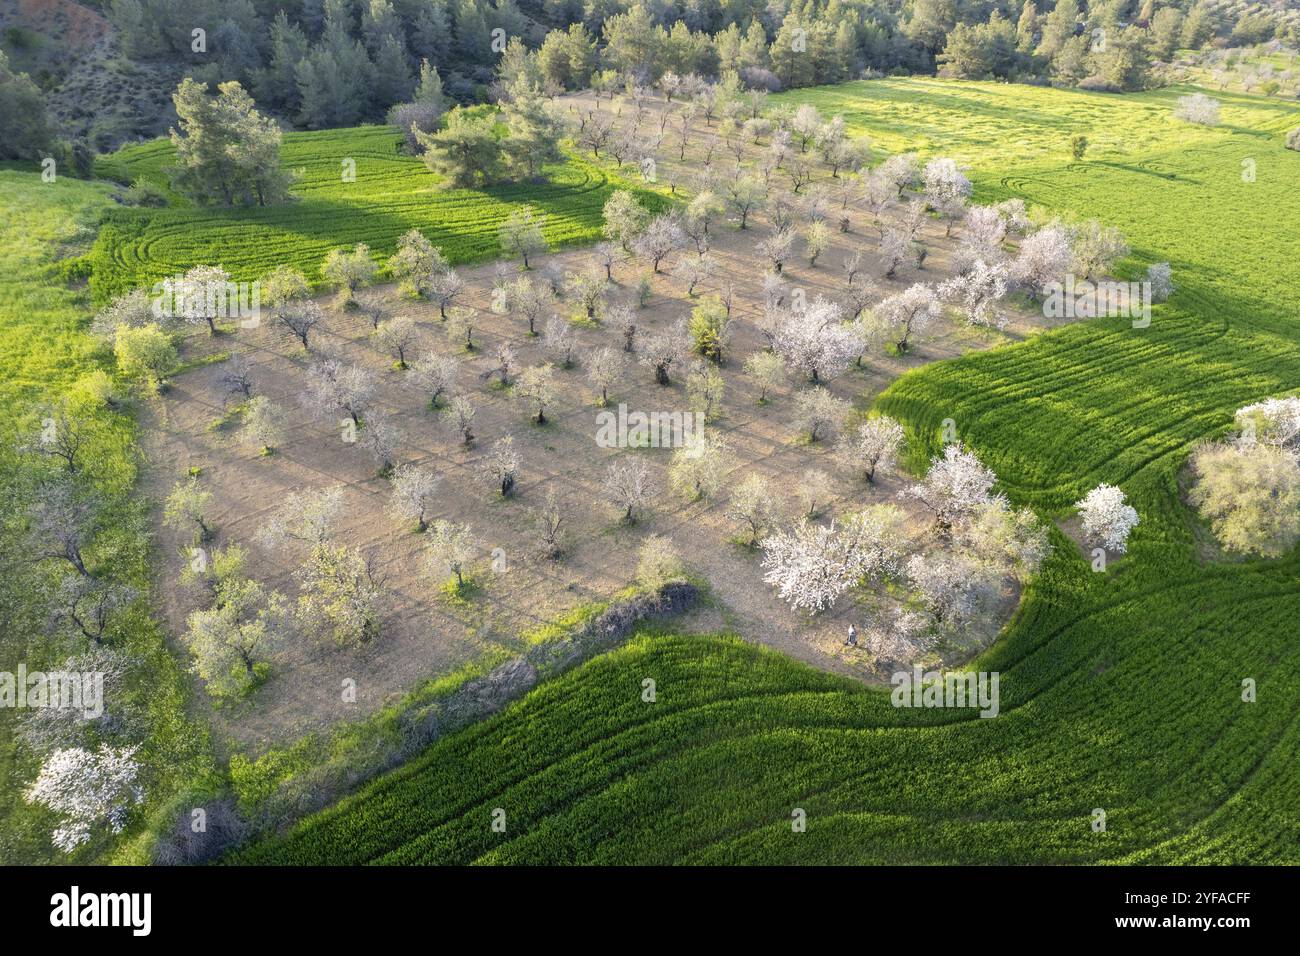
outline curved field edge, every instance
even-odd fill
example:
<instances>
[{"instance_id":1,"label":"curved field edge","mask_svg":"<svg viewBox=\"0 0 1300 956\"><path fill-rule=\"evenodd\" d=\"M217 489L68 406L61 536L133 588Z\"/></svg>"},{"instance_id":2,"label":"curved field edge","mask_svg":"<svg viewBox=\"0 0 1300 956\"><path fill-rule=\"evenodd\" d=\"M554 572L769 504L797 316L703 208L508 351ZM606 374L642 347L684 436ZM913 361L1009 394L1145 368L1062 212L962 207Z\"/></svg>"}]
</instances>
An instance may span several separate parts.
<instances>
[{"instance_id":1,"label":"curved field edge","mask_svg":"<svg viewBox=\"0 0 1300 956\"><path fill-rule=\"evenodd\" d=\"M238 281L254 281L281 264L295 265L319 285L321 262L330 250L366 242L381 267L406 231L419 228L455 264L484 261L499 255L498 228L514 210L527 205L546 217L543 232L554 248L590 243L601 238L603 204L616 189L631 189L647 206L657 209L669 204L667 197L571 154L563 162L545 167L546 182L507 184L476 189L446 189L419 159L396 151L402 135L395 128L375 126L284 135L281 152L286 166L300 173L292 202L272 207L196 208L173 194L172 205L161 208L118 208L107 214L92 255L92 290L97 303L176 274L198 264L220 264ZM125 148L99 161L99 173L124 182L140 178L165 186L173 148L165 139Z\"/></svg>"},{"instance_id":2,"label":"curved field edge","mask_svg":"<svg viewBox=\"0 0 1300 956\"><path fill-rule=\"evenodd\" d=\"M937 151L961 153L963 130L943 125L944 100L925 118L926 98L975 97L984 113L1017 130L1011 95L1052 106L1052 129L1066 130L1074 96L1108 109L1110 136L1117 111L1138 103L1126 126L1164 129L1146 148L1073 164L1044 147L1016 163L1009 134L994 169L974 169L980 201L1016 195L1059 211L1118 224L1134 247L1133 271L1147 261L1171 260L1180 289L1144 331L1114 319L1075 324L1019 344L934 365L904 376L882 395L878 406L905 419L918 447L933 450L946 417L998 472L1012 497L1055 516L1098 480L1121 483L1143 517L1126 558L1097 575L1063 537L1002 637L973 667L1002 672L1002 713L993 720L954 720L890 707L886 694L854 687L768 652L727 640L653 635L540 688L494 720L441 742L422 757L273 842L246 850L242 862L525 862L1294 863L1300 860L1300 798L1288 782L1300 742L1300 650L1293 623L1300 608L1300 558L1204 565L1196 557L1189 517L1178 499L1177 474L1194 443L1225 429L1240 404L1300 387L1300 349L1296 348L1300 198L1300 154L1283 150L1280 132L1296 121L1295 109L1252 97L1226 97L1226 128L1203 130L1165 124L1176 90L1119 98L990 84L901 79L790 93L791 100L873 95L879 89L916 105L901 133L873 106L853 128L880 142L938 143ZM641 705L638 690L644 676L655 676L660 704ZM807 832L793 833L789 816L796 806L807 812ZM1257 681L1258 704L1242 703L1244 678ZM489 826L497 807L507 814L504 835ZM1106 810L1106 831L1091 828L1095 809ZM1242 179L1243 158L1255 161L1255 181Z\"/></svg>"}]
</instances>

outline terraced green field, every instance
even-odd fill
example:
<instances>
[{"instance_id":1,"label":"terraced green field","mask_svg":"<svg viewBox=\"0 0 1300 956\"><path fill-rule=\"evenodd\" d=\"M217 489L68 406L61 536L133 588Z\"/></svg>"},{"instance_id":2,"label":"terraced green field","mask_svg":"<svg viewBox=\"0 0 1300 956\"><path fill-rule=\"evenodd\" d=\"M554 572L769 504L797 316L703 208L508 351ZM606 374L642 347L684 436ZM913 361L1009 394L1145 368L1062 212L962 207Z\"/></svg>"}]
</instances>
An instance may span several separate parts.
<instances>
[{"instance_id":1,"label":"terraced green field","mask_svg":"<svg viewBox=\"0 0 1300 956\"><path fill-rule=\"evenodd\" d=\"M380 261L391 255L401 234L417 227L455 263L481 260L498 254L498 228L513 210L526 203L547 217L544 233L556 245L592 242L600 237L601 211L612 190L628 186L577 157L547 168L545 184L513 184L473 190L447 190L419 159L397 153L400 135L393 127L374 127L285 134L282 149L285 165L301 174L294 203L255 209L194 208L173 195L174 207L159 209L119 209L109 216L95 248L92 287L97 301L181 272L195 264L222 264L236 279L253 281L283 262L300 267L311 279L319 279L319 267L328 250L365 241ZM100 162L98 173L127 183L141 177L166 187L173 151L169 141L161 140L125 148ZM647 205L657 206L663 202L657 194L640 191ZM344 181L345 161L355 163L355 181Z\"/></svg>"},{"instance_id":2,"label":"terraced green field","mask_svg":"<svg viewBox=\"0 0 1300 956\"><path fill-rule=\"evenodd\" d=\"M828 111L852 107L852 125L887 148L953 153L971 162L982 200L1013 195L1121 226L1140 260L1169 259L1180 290L1144 330L1114 319L1088 322L908 374L882 396L880 406L908 421L918 442L937 443L939 421L949 416L1018 500L1056 517L1098 480L1120 483L1143 516L1125 559L1096 575L1064 536L1001 639L974 666L1002 673L999 717L893 709L885 696L734 641L651 635L542 687L502 714L454 737L282 837L243 851L244 862L513 862L1300 863L1300 628L1300 559L1204 563L1177 492L1177 474L1194 443L1227 427L1236 406L1300 387L1300 154L1282 149L1282 133L1299 122L1295 108L1251 97L1223 96L1226 126L1214 131L1177 124L1167 116L1179 90L1123 98L993 84L893 80L789 94ZM1070 132L1084 132L1096 145L1084 163L1068 160ZM640 703L641 680L655 677L659 704ZM793 833L789 815L796 806L807 811L807 832ZM1257 681L1258 703L1242 703L1242 679ZM489 828L494 808L507 811L506 833ZM1091 826L1097 808L1107 812L1104 833ZM1241 179L1245 159L1254 160L1255 181Z\"/></svg>"}]
</instances>

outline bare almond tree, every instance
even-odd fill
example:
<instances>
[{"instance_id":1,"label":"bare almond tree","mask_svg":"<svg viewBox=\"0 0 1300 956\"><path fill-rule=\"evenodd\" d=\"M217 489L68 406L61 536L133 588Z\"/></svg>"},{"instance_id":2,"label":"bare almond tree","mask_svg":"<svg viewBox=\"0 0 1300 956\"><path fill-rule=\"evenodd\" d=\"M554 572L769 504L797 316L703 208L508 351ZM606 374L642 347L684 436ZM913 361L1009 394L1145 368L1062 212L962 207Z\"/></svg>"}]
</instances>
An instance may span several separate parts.
<instances>
[{"instance_id":1,"label":"bare almond tree","mask_svg":"<svg viewBox=\"0 0 1300 956\"><path fill-rule=\"evenodd\" d=\"M576 339L572 326L568 321L554 315L546 324L543 337L544 347L549 356L562 368L567 369L572 368L575 363Z\"/></svg>"},{"instance_id":2,"label":"bare almond tree","mask_svg":"<svg viewBox=\"0 0 1300 956\"><path fill-rule=\"evenodd\" d=\"M474 441L474 435L472 430L476 409L474 405L464 396L457 396L451 401L448 412L462 438L463 443L468 444Z\"/></svg>"},{"instance_id":3,"label":"bare almond tree","mask_svg":"<svg viewBox=\"0 0 1300 956\"><path fill-rule=\"evenodd\" d=\"M395 359L395 367L399 369L407 368L407 356L414 348L419 336L419 330L412 318L405 316L399 316L379 323L373 334L376 344Z\"/></svg>"},{"instance_id":4,"label":"bare almond tree","mask_svg":"<svg viewBox=\"0 0 1300 956\"><path fill-rule=\"evenodd\" d=\"M393 488L390 501L390 513L400 520L414 521L418 532L424 532L427 528L428 515L432 507L441 479L431 471L412 464L403 464L394 469L392 477Z\"/></svg>"},{"instance_id":5,"label":"bare almond tree","mask_svg":"<svg viewBox=\"0 0 1300 956\"><path fill-rule=\"evenodd\" d=\"M625 456L611 463L606 474L603 490L605 496L620 512L622 520L630 524L635 523L638 509L644 508L658 492L658 488L652 479L645 461L636 457Z\"/></svg>"},{"instance_id":6,"label":"bare almond tree","mask_svg":"<svg viewBox=\"0 0 1300 956\"><path fill-rule=\"evenodd\" d=\"M80 455L92 436L90 422L82 415L74 411L65 403L46 405L39 413L39 426L19 446L19 451L61 461L68 475L75 476L81 469Z\"/></svg>"},{"instance_id":7,"label":"bare almond tree","mask_svg":"<svg viewBox=\"0 0 1300 956\"><path fill-rule=\"evenodd\" d=\"M411 367L412 376L418 386L430 396L430 404L436 408L441 397L456 387L459 375L459 365L454 358L434 353L416 360Z\"/></svg>"},{"instance_id":8,"label":"bare almond tree","mask_svg":"<svg viewBox=\"0 0 1300 956\"><path fill-rule=\"evenodd\" d=\"M627 374L628 361L622 352L610 347L603 347L592 354L587 364L588 379L600 393L599 406L607 406L609 389Z\"/></svg>"},{"instance_id":9,"label":"bare almond tree","mask_svg":"<svg viewBox=\"0 0 1300 956\"><path fill-rule=\"evenodd\" d=\"M541 507L536 510L534 517L543 555L552 560L558 559L563 552L564 538L564 526L568 518L567 510L560 501L555 488L549 488Z\"/></svg>"},{"instance_id":10,"label":"bare almond tree","mask_svg":"<svg viewBox=\"0 0 1300 956\"><path fill-rule=\"evenodd\" d=\"M502 497L508 497L512 494L521 466L521 459L514 447L513 436L506 435L496 441L491 450L480 462L480 468L485 478L497 488Z\"/></svg>"},{"instance_id":11,"label":"bare almond tree","mask_svg":"<svg viewBox=\"0 0 1300 956\"><path fill-rule=\"evenodd\" d=\"M691 341L684 320L679 320L672 328L665 332L644 336L638 358L641 365L653 369L656 382L663 386L671 385L670 370L674 363L680 363L690 351Z\"/></svg>"},{"instance_id":12,"label":"bare almond tree","mask_svg":"<svg viewBox=\"0 0 1300 956\"><path fill-rule=\"evenodd\" d=\"M302 299L288 301L274 311L274 321L283 333L297 339L305 351L310 349L309 339L312 332L324 323L324 312L314 300Z\"/></svg>"}]
</instances>

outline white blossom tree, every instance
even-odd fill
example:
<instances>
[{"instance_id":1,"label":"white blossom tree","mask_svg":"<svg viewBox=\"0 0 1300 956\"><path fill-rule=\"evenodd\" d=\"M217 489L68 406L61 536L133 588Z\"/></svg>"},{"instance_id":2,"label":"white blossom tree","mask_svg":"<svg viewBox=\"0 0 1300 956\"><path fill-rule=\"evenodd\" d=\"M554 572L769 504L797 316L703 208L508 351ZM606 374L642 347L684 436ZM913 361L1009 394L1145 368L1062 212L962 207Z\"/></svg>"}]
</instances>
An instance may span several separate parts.
<instances>
[{"instance_id":1,"label":"white blossom tree","mask_svg":"<svg viewBox=\"0 0 1300 956\"><path fill-rule=\"evenodd\" d=\"M805 375L814 384L832 380L847 370L864 348L856 326L843 322L843 312L839 304L819 295L800 312L784 313L773 334L773 348L791 371Z\"/></svg>"},{"instance_id":2,"label":"white blossom tree","mask_svg":"<svg viewBox=\"0 0 1300 956\"><path fill-rule=\"evenodd\" d=\"M896 196L901 197L905 189L915 186L921 182L921 166L916 153L904 153L890 156L877 168L876 173L896 190Z\"/></svg>"},{"instance_id":3,"label":"white blossom tree","mask_svg":"<svg viewBox=\"0 0 1300 956\"><path fill-rule=\"evenodd\" d=\"M947 221L945 236L950 236L953 224L961 214L973 191L973 185L953 159L939 157L932 159L925 165L922 175L925 197L930 206L941 214Z\"/></svg>"},{"instance_id":4,"label":"white blossom tree","mask_svg":"<svg viewBox=\"0 0 1300 956\"><path fill-rule=\"evenodd\" d=\"M1084 536L1091 543L1121 554L1125 553L1130 532L1140 521L1137 511L1127 504L1126 496L1119 487L1104 483L1095 487L1074 505L1081 517Z\"/></svg>"},{"instance_id":5,"label":"white blossom tree","mask_svg":"<svg viewBox=\"0 0 1300 956\"><path fill-rule=\"evenodd\" d=\"M987 607L997 594L997 579L989 569L962 552L939 550L913 555L906 564L906 575L912 587L921 598L937 625L950 628L962 626Z\"/></svg>"},{"instance_id":6,"label":"white blossom tree","mask_svg":"<svg viewBox=\"0 0 1300 956\"><path fill-rule=\"evenodd\" d=\"M473 424L476 412L476 408L470 400L463 396L457 396L449 403L448 414L462 438L463 443L468 444L474 441Z\"/></svg>"},{"instance_id":7,"label":"white blossom tree","mask_svg":"<svg viewBox=\"0 0 1300 956\"><path fill-rule=\"evenodd\" d=\"M1220 102L1202 93L1198 92L1180 97L1176 103L1174 111L1175 118L1189 123L1210 126L1216 126L1220 124Z\"/></svg>"},{"instance_id":8,"label":"white blossom tree","mask_svg":"<svg viewBox=\"0 0 1300 956\"><path fill-rule=\"evenodd\" d=\"M1060 223L1052 223L1025 237L1021 242L1018 254L1010 270L1011 278L1036 295L1044 295L1052 283L1062 282L1072 263L1069 232Z\"/></svg>"},{"instance_id":9,"label":"white blossom tree","mask_svg":"<svg viewBox=\"0 0 1300 956\"><path fill-rule=\"evenodd\" d=\"M653 273L659 273L662 262L670 255L686 245L687 237L675 213L665 213L653 218L634 240L632 246L633 250L637 255L650 261Z\"/></svg>"},{"instance_id":10,"label":"white blossom tree","mask_svg":"<svg viewBox=\"0 0 1300 956\"><path fill-rule=\"evenodd\" d=\"M865 420L853 431L843 436L837 449L841 460L849 467L861 474L867 483L872 483L879 474L887 473L893 469L905 438L903 426L888 416L881 415Z\"/></svg>"},{"instance_id":11,"label":"white blossom tree","mask_svg":"<svg viewBox=\"0 0 1300 956\"><path fill-rule=\"evenodd\" d=\"M543 347L552 360L563 369L573 368L577 346L576 337L571 323L557 316L553 316L547 321L543 334Z\"/></svg>"},{"instance_id":12,"label":"white blossom tree","mask_svg":"<svg viewBox=\"0 0 1300 956\"><path fill-rule=\"evenodd\" d=\"M289 541L295 541L313 545L327 541L342 507L342 487L336 487L324 489L309 489L290 493L263 523L258 533L258 539L267 546L278 547Z\"/></svg>"},{"instance_id":13,"label":"white blossom tree","mask_svg":"<svg viewBox=\"0 0 1300 956\"><path fill-rule=\"evenodd\" d=\"M606 346L595 351L587 361L587 377L592 386L599 391L600 397L598 404L603 407L609 404L609 390L627 374L628 361L623 352L617 349Z\"/></svg>"},{"instance_id":14,"label":"white blossom tree","mask_svg":"<svg viewBox=\"0 0 1300 956\"><path fill-rule=\"evenodd\" d=\"M876 316L891 332L895 347L899 353L906 353L916 339L924 336L932 324L941 315L941 303L933 288L925 283L916 283L901 292L883 299L875 309Z\"/></svg>"},{"instance_id":15,"label":"white blossom tree","mask_svg":"<svg viewBox=\"0 0 1300 956\"><path fill-rule=\"evenodd\" d=\"M953 276L939 285L937 295L941 301L952 303L957 307L968 324L1003 330L1010 318L997 305L1006 298L1009 286L1009 274L1006 266L1002 264L988 265L982 260L976 260L967 272Z\"/></svg>"},{"instance_id":16,"label":"white blossom tree","mask_svg":"<svg viewBox=\"0 0 1300 956\"><path fill-rule=\"evenodd\" d=\"M480 468L486 480L495 487L503 498L511 496L521 468L521 457L514 447L514 438L507 434L497 440L490 451L480 462Z\"/></svg>"},{"instance_id":17,"label":"white blossom tree","mask_svg":"<svg viewBox=\"0 0 1300 956\"><path fill-rule=\"evenodd\" d=\"M643 366L653 370L656 383L664 386L671 384L670 373L672 366L684 360L691 347L691 339L684 320L680 320L667 331L643 336L638 354L638 362Z\"/></svg>"},{"instance_id":18,"label":"white blossom tree","mask_svg":"<svg viewBox=\"0 0 1300 956\"><path fill-rule=\"evenodd\" d=\"M391 417L386 413L375 412L367 416L364 428L361 432L359 445L371 455L378 467L378 473L382 476L387 476L392 470L397 447L401 440L401 433Z\"/></svg>"},{"instance_id":19,"label":"white blossom tree","mask_svg":"<svg viewBox=\"0 0 1300 956\"><path fill-rule=\"evenodd\" d=\"M1006 257L1003 247L1007 234L1006 220L998 208L991 206L971 206L967 212L962 238L955 258L955 264L959 272L966 272L977 261L992 265L1001 263Z\"/></svg>"},{"instance_id":20,"label":"white blossom tree","mask_svg":"<svg viewBox=\"0 0 1300 956\"><path fill-rule=\"evenodd\" d=\"M945 534L957 523L985 504L998 499L991 491L997 479L993 471L985 466L974 453L964 449L958 441L946 446L942 455L933 458L925 478L903 490L902 496L918 501L932 514L940 531Z\"/></svg>"},{"instance_id":21,"label":"white blossom tree","mask_svg":"<svg viewBox=\"0 0 1300 956\"><path fill-rule=\"evenodd\" d=\"M793 253L795 234L792 228L781 228L771 233L754 247L756 253L767 261L773 272L779 275L783 273L784 266Z\"/></svg>"},{"instance_id":22,"label":"white blossom tree","mask_svg":"<svg viewBox=\"0 0 1300 956\"><path fill-rule=\"evenodd\" d=\"M89 841L93 830L104 825L113 833L120 833L124 829L132 806L144 800L144 790L139 780L141 767L136 757L138 747L116 748L101 743L98 749L68 748L57 750L46 759L35 781L24 794L26 802L42 805L63 817L63 823L53 831L52 840L57 849L68 852Z\"/></svg>"},{"instance_id":23,"label":"white blossom tree","mask_svg":"<svg viewBox=\"0 0 1300 956\"><path fill-rule=\"evenodd\" d=\"M849 516L839 525L818 526L804 521L789 530L772 533L761 541L765 582L776 587L780 597L796 610L803 609L816 613L832 605L850 588L862 581L895 571L902 556L899 546L906 519L900 509L891 505L875 505Z\"/></svg>"},{"instance_id":24,"label":"white blossom tree","mask_svg":"<svg viewBox=\"0 0 1300 956\"><path fill-rule=\"evenodd\" d=\"M374 341L378 347L389 354L395 361L394 368L407 369L407 356L415 346L420 332L413 319L407 316L398 316L379 323L373 334Z\"/></svg>"},{"instance_id":25,"label":"white blossom tree","mask_svg":"<svg viewBox=\"0 0 1300 956\"><path fill-rule=\"evenodd\" d=\"M310 338L313 332L324 325L324 312L315 301L308 299L289 301L276 308L273 313L274 322L282 333L300 342L304 350L310 350Z\"/></svg>"},{"instance_id":26,"label":"white blossom tree","mask_svg":"<svg viewBox=\"0 0 1300 956\"><path fill-rule=\"evenodd\" d=\"M375 377L369 370L360 366L348 365L337 359L330 358L314 364L308 369L306 388L303 399L307 407L323 417L344 414L358 427L376 387Z\"/></svg>"},{"instance_id":27,"label":"white blossom tree","mask_svg":"<svg viewBox=\"0 0 1300 956\"><path fill-rule=\"evenodd\" d=\"M1300 396L1291 396L1283 398L1272 398L1240 408L1235 414L1235 422L1239 432L1238 444L1246 446L1261 443L1295 453L1300 454Z\"/></svg>"}]
</instances>

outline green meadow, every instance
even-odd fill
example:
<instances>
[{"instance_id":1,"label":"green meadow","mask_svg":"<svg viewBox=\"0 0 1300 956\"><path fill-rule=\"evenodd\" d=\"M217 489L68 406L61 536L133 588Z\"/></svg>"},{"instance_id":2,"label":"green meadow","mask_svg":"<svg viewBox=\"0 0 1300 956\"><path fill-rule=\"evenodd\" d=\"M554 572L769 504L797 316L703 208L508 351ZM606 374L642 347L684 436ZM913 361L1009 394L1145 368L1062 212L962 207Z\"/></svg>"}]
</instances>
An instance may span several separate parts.
<instances>
[{"instance_id":1,"label":"green meadow","mask_svg":"<svg viewBox=\"0 0 1300 956\"><path fill-rule=\"evenodd\" d=\"M45 403L78 393L78 381L92 372L111 369L110 357L86 332L92 310L85 280L88 253L99 222L110 206L110 185L60 177L48 184L36 173L8 163L0 172L0 398L9 412L0 431L0 610L0 670L12 672L24 661L29 671L54 668L85 647L49 640L45 608L63 569L33 562L24 539L28 501L44 468L14 453L18 437L38 425L37 410ZM124 701L137 709L145 723L144 762L148 768L147 786L156 799L145 808L151 818L163 800L180 791L213 785L206 733L186 716L187 681L145 599L122 615L113 643L135 659ZM84 481L103 503L100 529L85 556L93 573L148 594L151 583L151 537L147 503L133 493L139 464L134 419L128 404L118 411L85 403L87 435ZM115 842L105 831L69 858L51 848L49 834L58 817L24 802L20 786L0 786L0 859L7 863L85 862L110 858L141 859L136 839ZM17 744L14 735L16 712L0 708L0 780L32 780L40 761Z\"/></svg>"},{"instance_id":2,"label":"green meadow","mask_svg":"<svg viewBox=\"0 0 1300 956\"><path fill-rule=\"evenodd\" d=\"M616 188L635 188L576 156L546 169L545 183L513 184L474 189L446 189L420 159L397 152L402 136L392 127L369 127L285 134L281 149L285 165L299 174L294 203L262 208L195 208L170 192L166 170L175 154L167 139L127 147L98 162L97 173L122 182L148 180L166 189L172 204L164 208L120 208L108 216L95 247L92 286L96 301L166 278L197 264L222 264L236 280L253 281L282 263L296 266L318 281L320 264L329 250L366 242L380 262L393 253L398 238L412 227L421 230L454 263L480 261L499 254L498 230L512 211L527 204L545 217L544 235L555 246L593 242L600 238L602 206ZM651 206L661 202L657 195L637 189Z\"/></svg>"},{"instance_id":3,"label":"green meadow","mask_svg":"<svg viewBox=\"0 0 1300 956\"><path fill-rule=\"evenodd\" d=\"M1300 796L1293 779L1300 752L1300 559L1219 561L1206 558L1178 491L1179 473L1195 443L1225 431L1237 406L1300 388L1300 156L1282 148L1284 131L1300 124L1296 108L1259 97L1223 94L1224 125L1213 130L1177 123L1170 114L1180 89L1121 97L999 84L900 78L790 93L777 99L841 113L882 150L952 155L970 164L979 202L1018 196L1065 216L1096 218L1122 228L1133 248L1132 273L1151 261L1171 261L1178 290L1142 330L1119 318L1087 321L906 374L880 397L878 407L907 421L914 444L934 450L945 417L997 472L1011 497L1054 519L1100 480L1120 484L1142 516L1125 557L1098 574L1063 534L1000 640L971 667L1001 673L1001 713L988 720L969 712L896 709L881 690L863 688L730 638L689 638L653 632L539 688L495 718L434 744L424 755L284 834L243 851L236 860L263 863L809 863L1300 863ZM1082 162L1071 160L1067 142L1079 132L1093 144ZM656 678L658 703L642 704L638 690L647 675ZM794 810L806 812L806 833L790 826ZM504 833L489 826L497 809L505 812ZM1247 679L1256 685L1257 701L1242 701Z\"/></svg>"}]
</instances>

